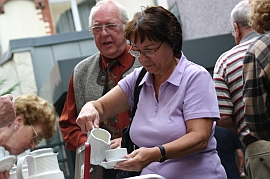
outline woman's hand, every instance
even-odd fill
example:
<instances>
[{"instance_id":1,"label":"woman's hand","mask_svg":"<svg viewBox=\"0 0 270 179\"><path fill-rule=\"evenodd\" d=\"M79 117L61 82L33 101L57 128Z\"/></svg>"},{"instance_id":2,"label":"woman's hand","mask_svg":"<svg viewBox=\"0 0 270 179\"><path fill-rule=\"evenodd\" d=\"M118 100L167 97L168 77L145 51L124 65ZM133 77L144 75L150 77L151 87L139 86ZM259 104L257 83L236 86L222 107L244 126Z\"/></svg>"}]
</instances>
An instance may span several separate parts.
<instances>
[{"instance_id":1,"label":"woman's hand","mask_svg":"<svg viewBox=\"0 0 270 179\"><path fill-rule=\"evenodd\" d=\"M117 138L112 140L111 139L110 148L113 149L114 149L118 147L121 147L121 144L122 138Z\"/></svg>"},{"instance_id":2,"label":"woman's hand","mask_svg":"<svg viewBox=\"0 0 270 179\"><path fill-rule=\"evenodd\" d=\"M9 171L3 171L5 172L1 172L0 175L0 179L9 179L10 177Z\"/></svg>"},{"instance_id":3,"label":"woman's hand","mask_svg":"<svg viewBox=\"0 0 270 179\"><path fill-rule=\"evenodd\" d=\"M99 126L99 122L102 122L102 120L106 119L116 114L130 110L130 107L128 103L127 97L123 90L118 86L115 86L115 87L103 96L97 100L88 102L83 106L76 120L76 123L80 126L81 130L81 131L86 133L90 130L92 130L92 127L98 128Z\"/></svg>"},{"instance_id":4,"label":"woman's hand","mask_svg":"<svg viewBox=\"0 0 270 179\"><path fill-rule=\"evenodd\" d=\"M161 155L158 147L148 148L143 148L143 147L134 151L130 154L124 157L129 159L126 161L121 162L116 165L114 169L118 169L128 171L135 171L139 172L140 171L151 163L159 160Z\"/></svg>"},{"instance_id":5,"label":"woman's hand","mask_svg":"<svg viewBox=\"0 0 270 179\"><path fill-rule=\"evenodd\" d=\"M99 117L99 113L91 102L87 102L82 108L76 120L76 122L81 129L81 131L87 133L87 131L93 130L91 129L94 127L99 127L99 122L100 118Z\"/></svg>"}]
</instances>

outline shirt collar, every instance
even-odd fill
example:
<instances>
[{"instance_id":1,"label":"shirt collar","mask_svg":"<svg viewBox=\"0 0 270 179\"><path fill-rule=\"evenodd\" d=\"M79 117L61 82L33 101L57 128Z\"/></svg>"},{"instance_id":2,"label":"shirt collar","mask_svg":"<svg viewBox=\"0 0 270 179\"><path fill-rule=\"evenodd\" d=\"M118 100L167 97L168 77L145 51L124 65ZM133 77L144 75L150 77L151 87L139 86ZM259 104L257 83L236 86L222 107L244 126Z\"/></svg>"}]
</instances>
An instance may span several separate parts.
<instances>
[{"instance_id":1,"label":"shirt collar","mask_svg":"<svg viewBox=\"0 0 270 179\"><path fill-rule=\"evenodd\" d=\"M170 77L166 80L168 82L176 86L180 86L181 79L182 77L188 62L187 58L184 56L183 51L178 63ZM142 85L144 83L148 85L152 85L153 83L153 78L151 74L147 72L144 77L141 81L139 85Z\"/></svg>"},{"instance_id":2,"label":"shirt collar","mask_svg":"<svg viewBox=\"0 0 270 179\"><path fill-rule=\"evenodd\" d=\"M242 43L252 39L255 37L257 37L261 35L255 31L253 31L247 34L241 39L240 43Z\"/></svg>"},{"instance_id":3,"label":"shirt collar","mask_svg":"<svg viewBox=\"0 0 270 179\"><path fill-rule=\"evenodd\" d=\"M188 61L186 57L184 56L183 51L181 57L182 58L180 58L178 63L170 77L169 77L167 81L172 84L176 86L180 86L180 83L185 70L187 66Z\"/></svg>"},{"instance_id":4,"label":"shirt collar","mask_svg":"<svg viewBox=\"0 0 270 179\"><path fill-rule=\"evenodd\" d=\"M128 51L130 47L129 43L126 47L125 51L118 57L116 58L121 65L125 67L128 66L128 61L130 57L131 59L134 58L133 56L129 55ZM106 65L110 59L102 55L102 59L105 63Z\"/></svg>"}]
</instances>

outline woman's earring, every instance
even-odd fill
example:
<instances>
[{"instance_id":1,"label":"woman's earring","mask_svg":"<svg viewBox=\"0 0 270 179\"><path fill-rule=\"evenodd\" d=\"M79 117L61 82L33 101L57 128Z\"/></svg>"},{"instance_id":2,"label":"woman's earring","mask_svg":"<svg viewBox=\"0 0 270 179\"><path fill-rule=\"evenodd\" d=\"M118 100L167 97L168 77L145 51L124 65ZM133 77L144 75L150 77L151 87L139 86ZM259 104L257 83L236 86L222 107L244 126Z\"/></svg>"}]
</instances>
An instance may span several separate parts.
<instances>
[{"instance_id":1,"label":"woman's earring","mask_svg":"<svg viewBox=\"0 0 270 179\"><path fill-rule=\"evenodd\" d=\"M14 126L14 131L18 130L18 125L16 123Z\"/></svg>"}]
</instances>

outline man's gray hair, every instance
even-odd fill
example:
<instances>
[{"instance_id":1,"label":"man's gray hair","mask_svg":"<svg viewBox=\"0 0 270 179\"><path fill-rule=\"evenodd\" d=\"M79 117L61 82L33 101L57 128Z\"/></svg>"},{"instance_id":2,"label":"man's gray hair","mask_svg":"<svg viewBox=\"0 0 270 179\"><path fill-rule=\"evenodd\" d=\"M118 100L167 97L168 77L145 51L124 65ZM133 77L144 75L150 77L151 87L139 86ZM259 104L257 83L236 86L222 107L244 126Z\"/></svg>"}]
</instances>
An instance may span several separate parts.
<instances>
[{"instance_id":1,"label":"man's gray hair","mask_svg":"<svg viewBox=\"0 0 270 179\"><path fill-rule=\"evenodd\" d=\"M102 4L107 3L111 3L115 5L117 8L118 6L120 16L119 18L124 25L129 21L129 19L126 11L122 5L118 2L115 0L101 0L97 2L95 6L93 6L90 12L89 19L89 26L90 30L92 26L92 21L93 15L96 11L99 5L100 6Z\"/></svg>"},{"instance_id":2,"label":"man's gray hair","mask_svg":"<svg viewBox=\"0 0 270 179\"><path fill-rule=\"evenodd\" d=\"M233 24L236 23L241 27L247 26L251 26L249 24L248 12L249 14L249 0L244 0L240 2L233 8L233 10L231 12L231 20L230 18L232 26L233 28Z\"/></svg>"}]
</instances>

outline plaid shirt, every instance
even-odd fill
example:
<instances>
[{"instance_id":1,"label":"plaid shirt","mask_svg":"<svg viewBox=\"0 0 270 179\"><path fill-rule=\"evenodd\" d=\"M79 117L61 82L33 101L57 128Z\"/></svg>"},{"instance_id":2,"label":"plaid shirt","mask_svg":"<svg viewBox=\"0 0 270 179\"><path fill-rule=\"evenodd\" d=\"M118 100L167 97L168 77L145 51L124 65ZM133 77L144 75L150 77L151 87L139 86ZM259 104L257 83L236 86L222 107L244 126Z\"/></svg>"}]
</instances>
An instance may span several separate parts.
<instances>
[{"instance_id":1,"label":"plaid shirt","mask_svg":"<svg viewBox=\"0 0 270 179\"><path fill-rule=\"evenodd\" d=\"M243 90L244 112L244 117L249 128L253 136L265 140L270 140L270 104L269 100L270 90L270 44L270 33L261 36L251 44L247 52L243 61L243 83L244 81Z\"/></svg>"}]
</instances>

